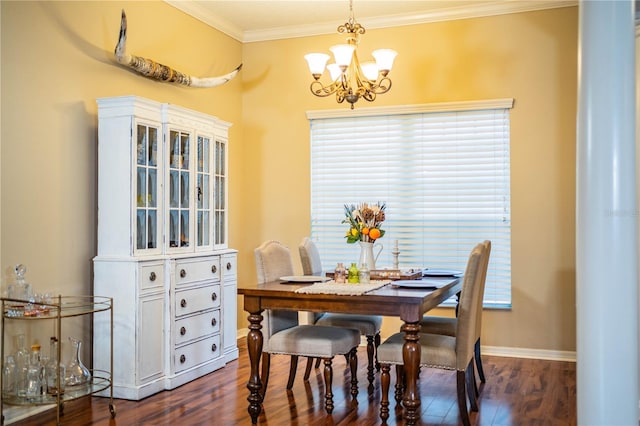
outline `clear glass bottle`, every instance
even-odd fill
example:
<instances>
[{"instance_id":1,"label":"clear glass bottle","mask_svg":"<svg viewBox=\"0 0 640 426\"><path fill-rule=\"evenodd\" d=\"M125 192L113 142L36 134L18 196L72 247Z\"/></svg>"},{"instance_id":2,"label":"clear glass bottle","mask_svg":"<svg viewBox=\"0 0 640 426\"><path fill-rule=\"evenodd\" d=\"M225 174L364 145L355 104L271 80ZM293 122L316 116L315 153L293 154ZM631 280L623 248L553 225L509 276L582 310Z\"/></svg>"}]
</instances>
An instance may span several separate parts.
<instances>
[{"instance_id":1,"label":"clear glass bottle","mask_svg":"<svg viewBox=\"0 0 640 426\"><path fill-rule=\"evenodd\" d=\"M74 356L66 368L66 373L65 378L67 386L74 386L83 385L90 382L91 378L90 371L85 367L80 359L81 341L70 336L69 339L72 343L74 347Z\"/></svg>"},{"instance_id":2,"label":"clear glass bottle","mask_svg":"<svg viewBox=\"0 0 640 426\"><path fill-rule=\"evenodd\" d=\"M15 391L17 396L22 398L26 396L27 382L27 372L29 364L30 353L25 346L25 334L16 335L16 351L14 354L14 359L16 364L15 375Z\"/></svg>"},{"instance_id":3,"label":"clear glass bottle","mask_svg":"<svg viewBox=\"0 0 640 426\"><path fill-rule=\"evenodd\" d=\"M340 262L335 269L334 274L334 281L337 283L345 283L346 281L346 269L343 264L344 263Z\"/></svg>"},{"instance_id":4,"label":"clear glass bottle","mask_svg":"<svg viewBox=\"0 0 640 426\"><path fill-rule=\"evenodd\" d=\"M357 267L355 262L353 262L349 268L348 271L348 276L347 281L350 283L359 283L359 271Z\"/></svg>"},{"instance_id":5,"label":"clear glass bottle","mask_svg":"<svg viewBox=\"0 0 640 426\"><path fill-rule=\"evenodd\" d=\"M45 367L46 392L50 395L57 395L58 393L63 394L65 389L65 374L66 368L64 364L59 361L58 352L58 340L54 335L50 339L50 352L49 359Z\"/></svg>"},{"instance_id":6,"label":"clear glass bottle","mask_svg":"<svg viewBox=\"0 0 640 426\"><path fill-rule=\"evenodd\" d=\"M370 272L366 264L367 263L362 263L359 270L359 282L363 284L367 284L370 283Z\"/></svg>"},{"instance_id":7,"label":"clear glass bottle","mask_svg":"<svg viewBox=\"0 0 640 426\"><path fill-rule=\"evenodd\" d=\"M27 378L26 397L29 399L36 398L42 394L42 366L40 356L40 345L35 344L31 346L31 358L27 370Z\"/></svg>"},{"instance_id":8,"label":"clear glass bottle","mask_svg":"<svg viewBox=\"0 0 640 426\"><path fill-rule=\"evenodd\" d=\"M2 381L3 387L2 392L5 397L15 395L15 391L16 377L15 378L16 370L16 366L13 355L9 355L6 359L3 370L3 374Z\"/></svg>"}]
</instances>

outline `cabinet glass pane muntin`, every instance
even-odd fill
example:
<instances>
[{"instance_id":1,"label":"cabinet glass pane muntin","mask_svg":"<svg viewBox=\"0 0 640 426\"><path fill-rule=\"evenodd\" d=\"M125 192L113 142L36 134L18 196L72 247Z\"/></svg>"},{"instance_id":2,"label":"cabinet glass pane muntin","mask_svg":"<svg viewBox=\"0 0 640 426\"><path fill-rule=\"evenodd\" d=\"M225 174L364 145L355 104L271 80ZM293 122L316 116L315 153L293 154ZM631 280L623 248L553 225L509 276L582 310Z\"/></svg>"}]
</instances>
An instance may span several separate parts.
<instances>
[{"instance_id":1,"label":"cabinet glass pane muntin","mask_svg":"<svg viewBox=\"0 0 640 426\"><path fill-rule=\"evenodd\" d=\"M176 130L169 130L169 137L169 247L174 248L182 248L190 246L190 180L191 176L190 169L191 134Z\"/></svg>"},{"instance_id":2,"label":"cabinet glass pane muntin","mask_svg":"<svg viewBox=\"0 0 640 426\"><path fill-rule=\"evenodd\" d=\"M212 213L210 208L211 202L210 182L211 178L210 160L211 154L211 138L200 135L197 138L197 148L196 159L197 163L196 184L195 192L196 196L196 212L197 244L198 247L206 247L211 245L211 223Z\"/></svg>"},{"instance_id":3,"label":"cabinet glass pane muntin","mask_svg":"<svg viewBox=\"0 0 640 426\"><path fill-rule=\"evenodd\" d=\"M137 123L136 128L136 207L136 249L140 250L157 248L158 238L157 213L158 201L158 170L157 166L158 138L159 128Z\"/></svg>"},{"instance_id":4,"label":"cabinet glass pane muntin","mask_svg":"<svg viewBox=\"0 0 640 426\"><path fill-rule=\"evenodd\" d=\"M226 143L218 140L215 142L214 175L213 202L214 214L214 242L217 246L226 244L226 218L225 214L226 204L226 195L225 191L226 181Z\"/></svg>"}]
</instances>

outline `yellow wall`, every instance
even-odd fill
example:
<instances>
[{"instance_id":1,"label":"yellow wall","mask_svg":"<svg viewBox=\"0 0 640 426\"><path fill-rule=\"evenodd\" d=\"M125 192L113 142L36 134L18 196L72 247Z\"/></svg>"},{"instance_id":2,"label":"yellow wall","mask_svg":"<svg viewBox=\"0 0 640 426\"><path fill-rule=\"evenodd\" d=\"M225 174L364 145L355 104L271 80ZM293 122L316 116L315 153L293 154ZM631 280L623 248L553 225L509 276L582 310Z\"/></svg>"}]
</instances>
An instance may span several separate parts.
<instances>
[{"instance_id":1,"label":"yellow wall","mask_svg":"<svg viewBox=\"0 0 640 426\"><path fill-rule=\"evenodd\" d=\"M36 289L75 294L91 293L91 260L96 253L96 98L132 94L199 110L233 123L230 133L230 245L239 250L239 281L242 286L255 281L253 249L266 239L279 239L292 248L298 270L297 244L309 231L309 141L306 111L339 107L332 98L320 99L309 94L310 79L303 55L343 41L339 34L256 43L242 44L161 2L1 2L1 226L0 265L3 285L10 278L12 267L20 261L28 266L28 277ZM378 47L391 47L400 52L392 73L393 89L376 101L376 106L513 97L512 125L513 310L485 313L483 345L575 351L575 275L574 236L577 7L553 10L368 31L360 45L361 57ZM126 10L129 24L128 50L198 76L224 74L243 61L244 68L236 80L215 89L193 89L147 80L115 64L112 53L118 37L121 7ZM239 327L244 327L246 314L239 307ZM386 321L387 331L397 327L394 321Z\"/></svg>"},{"instance_id":2,"label":"yellow wall","mask_svg":"<svg viewBox=\"0 0 640 426\"><path fill-rule=\"evenodd\" d=\"M374 105L393 105L502 98L515 98L511 117L512 225L512 265L513 309L509 311L487 311L483 318L483 341L484 345L567 351L575 350L575 273L574 240L576 75L577 53L577 7L562 9L367 31L361 40L359 51L361 60L377 47L391 47L399 52L392 74L393 86L390 92L379 97ZM341 107L348 116L348 106L336 104L333 98L315 98L307 87L312 82L302 55L315 51L328 51L328 47L343 41L342 35L330 35L245 44L243 51L243 122L245 142L245 166L251 171L251 185L245 188L243 199L248 215L240 255L242 267L240 283L250 283L255 275L251 249L267 239L279 239L293 249L296 264L300 270L296 245L309 231L309 131L305 111ZM398 322L386 320L385 333L397 330ZM369 106L361 100L356 109Z\"/></svg>"},{"instance_id":3,"label":"yellow wall","mask_svg":"<svg viewBox=\"0 0 640 426\"><path fill-rule=\"evenodd\" d=\"M113 53L119 35L121 8L126 10L128 21L128 48L131 53L150 58L195 76L213 76L227 73L241 63L242 44L162 2L19 2L1 1L1 24L2 110L1 125L2 159L1 169L2 177L1 275L3 287L11 279L13 266L19 262L28 265L27 277L37 291L50 291L67 295L92 294L92 258L96 255L97 197L97 114L96 98L126 95L136 95L162 102L168 102L214 115L234 124L230 131L232 157L229 166L234 171L239 168L235 140L241 140L241 83L240 78L218 88L200 89L166 84L144 78L115 63ZM230 179L231 193L241 193L241 174L237 174ZM230 199L232 212L242 210L237 197ZM89 331L86 326L77 336L89 341ZM238 222L231 221L231 235L238 235Z\"/></svg>"}]
</instances>

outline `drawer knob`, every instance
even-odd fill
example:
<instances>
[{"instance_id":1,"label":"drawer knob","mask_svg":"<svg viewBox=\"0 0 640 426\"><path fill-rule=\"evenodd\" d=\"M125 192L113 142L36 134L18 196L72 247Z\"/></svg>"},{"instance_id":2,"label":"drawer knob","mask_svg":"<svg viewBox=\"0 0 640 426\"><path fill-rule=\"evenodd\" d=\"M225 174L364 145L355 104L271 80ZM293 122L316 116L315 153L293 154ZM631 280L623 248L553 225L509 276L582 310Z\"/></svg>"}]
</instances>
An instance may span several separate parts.
<instances>
[{"instance_id":1,"label":"drawer knob","mask_svg":"<svg viewBox=\"0 0 640 426\"><path fill-rule=\"evenodd\" d=\"M156 274L155 272L151 272L149 276L149 280L152 282L156 280Z\"/></svg>"},{"instance_id":2,"label":"drawer knob","mask_svg":"<svg viewBox=\"0 0 640 426\"><path fill-rule=\"evenodd\" d=\"M211 271L214 275L217 271L217 267L216 265L212 265L211 270Z\"/></svg>"},{"instance_id":3,"label":"drawer knob","mask_svg":"<svg viewBox=\"0 0 640 426\"><path fill-rule=\"evenodd\" d=\"M227 270L231 270L232 266L230 262L227 262L226 267Z\"/></svg>"},{"instance_id":4,"label":"drawer knob","mask_svg":"<svg viewBox=\"0 0 640 426\"><path fill-rule=\"evenodd\" d=\"M186 334L186 329L184 326L180 328L180 335L183 336Z\"/></svg>"},{"instance_id":5,"label":"drawer knob","mask_svg":"<svg viewBox=\"0 0 640 426\"><path fill-rule=\"evenodd\" d=\"M180 272L180 277L182 278L186 277L187 274L185 269L181 269Z\"/></svg>"},{"instance_id":6,"label":"drawer knob","mask_svg":"<svg viewBox=\"0 0 640 426\"><path fill-rule=\"evenodd\" d=\"M180 363L184 363L186 360L186 358L184 354L183 353L180 357Z\"/></svg>"},{"instance_id":7,"label":"drawer knob","mask_svg":"<svg viewBox=\"0 0 640 426\"><path fill-rule=\"evenodd\" d=\"M212 301L216 301L217 299L217 293L213 292L215 293L212 293L211 297Z\"/></svg>"},{"instance_id":8,"label":"drawer knob","mask_svg":"<svg viewBox=\"0 0 640 426\"><path fill-rule=\"evenodd\" d=\"M211 348L212 352L216 352L217 350L217 346L214 342L214 344L212 344Z\"/></svg>"},{"instance_id":9,"label":"drawer knob","mask_svg":"<svg viewBox=\"0 0 640 426\"><path fill-rule=\"evenodd\" d=\"M181 299L180 304L181 307L184 308L186 307L187 303L185 299Z\"/></svg>"},{"instance_id":10,"label":"drawer knob","mask_svg":"<svg viewBox=\"0 0 640 426\"><path fill-rule=\"evenodd\" d=\"M215 327L217 325L217 321L215 317L213 319L212 317L211 324L211 325Z\"/></svg>"}]
</instances>

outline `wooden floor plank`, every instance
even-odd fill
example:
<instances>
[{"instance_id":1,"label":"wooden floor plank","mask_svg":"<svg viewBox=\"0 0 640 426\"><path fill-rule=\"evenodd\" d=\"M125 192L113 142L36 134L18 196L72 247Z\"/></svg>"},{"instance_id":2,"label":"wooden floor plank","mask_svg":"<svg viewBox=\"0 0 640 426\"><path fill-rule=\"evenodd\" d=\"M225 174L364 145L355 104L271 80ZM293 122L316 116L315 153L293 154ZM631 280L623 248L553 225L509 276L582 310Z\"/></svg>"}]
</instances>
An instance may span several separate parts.
<instances>
[{"instance_id":1,"label":"wooden floor plank","mask_svg":"<svg viewBox=\"0 0 640 426\"><path fill-rule=\"evenodd\" d=\"M89 397L66 404L62 424L66 426L203 425L250 425L246 385L249 375L248 358L245 341L240 339L240 358L224 368L173 390L161 392L140 401L114 400L117 412L115 420L110 418L107 398ZM487 381L481 388L478 412L470 413L471 424L486 426L543 425L548 426L572 426L576 424L576 382L575 363L565 362L486 356L483 360ZM349 388L349 371L343 358L335 358L333 388L335 408L331 417L324 412L324 387L321 368L313 371L308 382L301 380L306 359L301 359L294 387L290 392L285 389L288 372L288 356L273 356L268 390L259 419L259 425L319 425L380 425L379 413L380 385L377 378L372 389L366 389L366 350L360 347L358 363L359 394L356 405L352 403ZM457 425L459 420L456 397L455 372L424 368L420 373L419 391L421 399L421 425ZM55 425L55 413L48 412L14 424L18 426ZM395 374L392 369L389 426L402 425L401 407L396 407L393 397Z\"/></svg>"}]
</instances>

